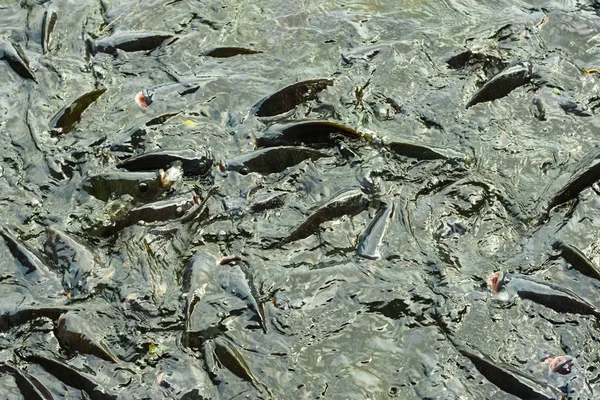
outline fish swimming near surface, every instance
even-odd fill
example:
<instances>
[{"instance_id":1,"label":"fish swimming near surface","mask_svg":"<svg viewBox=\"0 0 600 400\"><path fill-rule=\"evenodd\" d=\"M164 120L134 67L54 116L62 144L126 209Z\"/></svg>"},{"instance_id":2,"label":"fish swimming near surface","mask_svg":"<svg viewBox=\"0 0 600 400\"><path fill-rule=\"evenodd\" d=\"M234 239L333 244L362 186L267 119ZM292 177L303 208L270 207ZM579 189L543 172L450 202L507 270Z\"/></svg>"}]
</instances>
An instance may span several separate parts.
<instances>
[{"instance_id":1,"label":"fish swimming near surface","mask_svg":"<svg viewBox=\"0 0 600 400\"><path fill-rule=\"evenodd\" d=\"M533 66L531 62L527 61L523 61L511 65L498 74L493 77L478 90L476 92L467 103L465 108L469 108L476 104L495 100L506 96L513 90L530 82L533 76Z\"/></svg>"}]
</instances>

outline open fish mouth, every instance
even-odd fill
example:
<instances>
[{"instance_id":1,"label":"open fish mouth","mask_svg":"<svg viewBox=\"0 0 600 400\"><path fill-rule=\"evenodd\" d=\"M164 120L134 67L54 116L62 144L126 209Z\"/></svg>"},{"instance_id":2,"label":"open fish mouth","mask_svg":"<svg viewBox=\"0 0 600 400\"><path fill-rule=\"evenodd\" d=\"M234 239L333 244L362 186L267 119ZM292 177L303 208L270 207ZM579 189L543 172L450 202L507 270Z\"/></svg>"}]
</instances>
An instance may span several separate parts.
<instances>
[{"instance_id":1,"label":"open fish mouth","mask_svg":"<svg viewBox=\"0 0 600 400\"><path fill-rule=\"evenodd\" d=\"M502 288L504 284L505 276L504 272L500 271L495 273L491 274L488 280L488 284L487 286L495 293L499 293Z\"/></svg>"}]
</instances>

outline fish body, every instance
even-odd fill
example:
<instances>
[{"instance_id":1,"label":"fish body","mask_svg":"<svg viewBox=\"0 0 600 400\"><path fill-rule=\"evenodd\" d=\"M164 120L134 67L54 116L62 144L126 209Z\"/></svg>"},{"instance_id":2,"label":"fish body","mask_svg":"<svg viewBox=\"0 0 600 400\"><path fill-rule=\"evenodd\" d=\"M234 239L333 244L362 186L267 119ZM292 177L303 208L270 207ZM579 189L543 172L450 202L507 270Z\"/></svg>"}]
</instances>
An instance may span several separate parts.
<instances>
[{"instance_id":1,"label":"fish body","mask_svg":"<svg viewBox=\"0 0 600 400\"><path fill-rule=\"evenodd\" d=\"M70 104L59 110L51 120L49 124L51 131L57 134L64 134L69 132L80 121L82 113L106 91L106 88L101 88L89 92L79 97Z\"/></svg>"},{"instance_id":2,"label":"fish body","mask_svg":"<svg viewBox=\"0 0 600 400\"><path fill-rule=\"evenodd\" d=\"M511 366L496 362L476 351L463 346L458 346L457 348L461 355L469 359L483 376L503 391L523 399L542 400L554 400L563 398L563 393L556 388L539 381L533 377L527 375Z\"/></svg>"},{"instance_id":3,"label":"fish body","mask_svg":"<svg viewBox=\"0 0 600 400\"><path fill-rule=\"evenodd\" d=\"M93 282L95 281L94 275L97 275L103 268L102 261L99 254L88 245L58 229L52 228L47 228L47 239L45 245L45 251L50 261L60 270L64 273L63 285L66 291L72 296L82 293L90 293L94 288Z\"/></svg>"},{"instance_id":4,"label":"fish body","mask_svg":"<svg viewBox=\"0 0 600 400\"><path fill-rule=\"evenodd\" d=\"M67 312L59 317L56 330L56 336L62 347L70 351L75 351L84 354L90 354L110 362L118 363L118 360L99 338L94 338L95 335L88 321L77 314L73 312Z\"/></svg>"},{"instance_id":5,"label":"fish body","mask_svg":"<svg viewBox=\"0 0 600 400\"><path fill-rule=\"evenodd\" d=\"M572 245L569 245L561 241L557 241L553 246L555 248L561 250L561 256L575 269L586 276L600 280L600 269L586 256L579 249Z\"/></svg>"},{"instance_id":6,"label":"fish body","mask_svg":"<svg viewBox=\"0 0 600 400\"><path fill-rule=\"evenodd\" d=\"M523 61L511 65L498 74L493 77L480 88L471 98L464 108L468 108L476 104L484 102L491 101L504 97L515 89L528 83L533 78L533 66L531 62L527 61Z\"/></svg>"},{"instance_id":7,"label":"fish body","mask_svg":"<svg viewBox=\"0 0 600 400\"><path fill-rule=\"evenodd\" d=\"M227 58L239 55L243 55L256 54L262 53L262 51L239 47L219 47L204 52L202 55L217 58Z\"/></svg>"},{"instance_id":8,"label":"fish body","mask_svg":"<svg viewBox=\"0 0 600 400\"><path fill-rule=\"evenodd\" d=\"M100 52L110 54L116 54L118 49L126 52L147 51L152 50L164 44L168 44L174 39L174 35L164 32L138 31L120 32L107 37L98 39L94 41L90 41L90 49L93 54Z\"/></svg>"},{"instance_id":9,"label":"fish body","mask_svg":"<svg viewBox=\"0 0 600 400\"><path fill-rule=\"evenodd\" d=\"M107 201L114 197L120 197L124 195L128 195L138 202L148 202L157 199L171 187L181 176L183 172L179 166L174 166L163 172L128 172L118 171L103 173L91 176L85 179L83 186L84 190L93 196L100 200Z\"/></svg>"},{"instance_id":10,"label":"fish body","mask_svg":"<svg viewBox=\"0 0 600 400\"><path fill-rule=\"evenodd\" d=\"M359 189L347 189L340 192L327 202L318 208L295 230L287 237L280 242L281 245L303 239L315 233L319 226L323 223L346 215L353 216L361 212L367 208L370 200L366 194Z\"/></svg>"},{"instance_id":11,"label":"fish body","mask_svg":"<svg viewBox=\"0 0 600 400\"><path fill-rule=\"evenodd\" d=\"M307 146L319 148L335 145L339 140L339 135L351 139L359 139L363 137L362 134L351 128L342 124L335 122L320 120L312 120L273 125L265 132L255 138L255 143L257 147L291 146Z\"/></svg>"},{"instance_id":12,"label":"fish body","mask_svg":"<svg viewBox=\"0 0 600 400\"><path fill-rule=\"evenodd\" d=\"M21 48L18 44L5 39L0 39L0 59L5 60L14 71L20 76L25 79L31 79L37 83L37 80L33 71L30 66L26 56Z\"/></svg>"},{"instance_id":13,"label":"fish body","mask_svg":"<svg viewBox=\"0 0 600 400\"><path fill-rule=\"evenodd\" d=\"M188 149L181 149L179 150L160 150L147 152L127 159L120 162L117 167L125 169L129 171L147 171L159 169L159 168L166 169L178 163L181 167L185 176L202 176L207 174L213 162L213 157L211 152L207 149L199 151Z\"/></svg>"},{"instance_id":14,"label":"fish body","mask_svg":"<svg viewBox=\"0 0 600 400\"><path fill-rule=\"evenodd\" d=\"M136 224L143 221L148 223L153 222L163 222L180 218L186 215L194 206L198 204L198 198L194 192L183 195L160 200L138 206L131 209L121 218L115 222L114 232Z\"/></svg>"},{"instance_id":15,"label":"fish body","mask_svg":"<svg viewBox=\"0 0 600 400\"><path fill-rule=\"evenodd\" d=\"M43 17L41 35L41 43L43 55L49 52L52 46L52 42L51 37L55 27L58 17L58 16L55 10L49 7L45 12Z\"/></svg>"},{"instance_id":16,"label":"fish body","mask_svg":"<svg viewBox=\"0 0 600 400\"><path fill-rule=\"evenodd\" d=\"M361 257L374 260L380 258L379 247L387 230L394 213L394 204L382 204L379 210L365 231L361 236L357 248L357 254Z\"/></svg>"},{"instance_id":17,"label":"fish body","mask_svg":"<svg viewBox=\"0 0 600 400\"><path fill-rule=\"evenodd\" d=\"M522 299L529 300L554 310L560 313L572 313L586 315L591 315L600 320L600 311L597 307L570 290L548 283L544 283L536 281L528 277L499 273L492 274L489 285L495 293L503 289L515 293Z\"/></svg>"},{"instance_id":18,"label":"fish body","mask_svg":"<svg viewBox=\"0 0 600 400\"><path fill-rule=\"evenodd\" d=\"M231 171L235 171L244 174L251 172L255 172L265 174L281 172L287 168L295 165L307 159L314 160L323 157L330 157L330 155L310 148L293 146L280 146L256 150L248 153L239 155L228 160L224 164L224 169Z\"/></svg>"},{"instance_id":19,"label":"fish body","mask_svg":"<svg viewBox=\"0 0 600 400\"><path fill-rule=\"evenodd\" d=\"M296 83L286 87L267 97L262 100L253 107L253 113L260 117L269 117L284 113L293 109L300 104L317 98L318 93L334 83L329 79L316 79Z\"/></svg>"}]
</instances>

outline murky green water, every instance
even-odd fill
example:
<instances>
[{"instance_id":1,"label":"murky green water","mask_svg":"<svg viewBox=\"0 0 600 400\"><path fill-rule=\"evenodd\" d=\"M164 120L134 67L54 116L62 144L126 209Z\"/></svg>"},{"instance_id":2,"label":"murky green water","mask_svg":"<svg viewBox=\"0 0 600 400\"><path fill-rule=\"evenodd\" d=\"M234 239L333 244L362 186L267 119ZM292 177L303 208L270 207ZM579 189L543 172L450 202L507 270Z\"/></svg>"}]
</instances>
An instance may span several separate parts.
<instances>
[{"instance_id":1,"label":"murky green water","mask_svg":"<svg viewBox=\"0 0 600 400\"><path fill-rule=\"evenodd\" d=\"M595 398L600 358L599 332L600 282L562 257L554 242L576 247L595 265L599 264L600 201L592 180L550 211L548 206L569 181L594 165L600 119L597 114L600 92L600 7L596 1L466 1L242 2L55 0L5 1L0 2L1 47L0 134L3 142L0 169L0 309L0 398L239 398L500 399L525 396L487 361L549 398ZM552 307L553 293L535 301L506 291L493 295L487 287L489 274L500 270L546 284L585 302L583 309ZM533 74L507 94L464 108L480 87L509 66L529 60ZM135 173L116 166L130 157L151 152L184 154L206 163L193 170L176 165L161 179L157 171L173 166L159 157ZM275 115L260 116L261 101L294 83L320 80L274 100ZM567 375L553 371L540 361L550 354L572 356L574 365ZM305 120L318 121L290 143L282 140L287 128Z\"/></svg>"}]
</instances>

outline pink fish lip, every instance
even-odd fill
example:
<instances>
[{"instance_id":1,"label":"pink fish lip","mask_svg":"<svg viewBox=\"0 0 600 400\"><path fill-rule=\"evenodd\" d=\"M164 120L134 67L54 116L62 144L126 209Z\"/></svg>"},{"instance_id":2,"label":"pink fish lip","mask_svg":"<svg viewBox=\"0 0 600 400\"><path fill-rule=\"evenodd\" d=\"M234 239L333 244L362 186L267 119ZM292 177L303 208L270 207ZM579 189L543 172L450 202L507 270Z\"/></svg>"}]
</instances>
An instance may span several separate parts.
<instances>
[{"instance_id":1,"label":"pink fish lip","mask_svg":"<svg viewBox=\"0 0 600 400\"><path fill-rule=\"evenodd\" d=\"M574 363L573 364L574 358L570 356L558 356L553 359L550 365L550 371L558 373L562 375L566 375L570 373Z\"/></svg>"},{"instance_id":2,"label":"pink fish lip","mask_svg":"<svg viewBox=\"0 0 600 400\"><path fill-rule=\"evenodd\" d=\"M135 100L136 102L140 107L145 108L149 107L149 105L153 103L152 99L153 93L147 89L143 89L142 91L137 94L136 93Z\"/></svg>"},{"instance_id":3,"label":"pink fish lip","mask_svg":"<svg viewBox=\"0 0 600 400\"><path fill-rule=\"evenodd\" d=\"M494 293L498 293L502 288L504 281L504 273L501 271L491 274L488 280L488 286Z\"/></svg>"}]
</instances>

